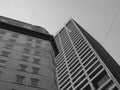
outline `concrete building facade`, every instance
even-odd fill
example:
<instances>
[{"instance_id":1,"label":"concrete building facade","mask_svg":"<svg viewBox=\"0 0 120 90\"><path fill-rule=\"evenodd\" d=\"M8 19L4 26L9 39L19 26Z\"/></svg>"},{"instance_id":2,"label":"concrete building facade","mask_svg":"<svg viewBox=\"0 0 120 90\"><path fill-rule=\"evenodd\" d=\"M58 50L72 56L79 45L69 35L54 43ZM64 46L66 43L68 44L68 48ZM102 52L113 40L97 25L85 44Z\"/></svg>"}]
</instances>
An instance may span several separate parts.
<instances>
[{"instance_id":1,"label":"concrete building facade","mask_svg":"<svg viewBox=\"0 0 120 90\"><path fill-rule=\"evenodd\" d=\"M55 70L54 64L54 60L53 60L56 54L56 46L54 45L54 41L53 36L48 33L44 28L25 23L7 18L1 16L0 19L0 90L57 90L57 84Z\"/></svg>"},{"instance_id":2,"label":"concrete building facade","mask_svg":"<svg viewBox=\"0 0 120 90\"><path fill-rule=\"evenodd\" d=\"M64 27L59 31L55 37L55 39L57 46L59 50L59 54L55 57L56 67L57 77L58 83L60 90L120 90L120 67L114 60L100 44L90 35L79 25L72 19L70 19Z\"/></svg>"}]
</instances>

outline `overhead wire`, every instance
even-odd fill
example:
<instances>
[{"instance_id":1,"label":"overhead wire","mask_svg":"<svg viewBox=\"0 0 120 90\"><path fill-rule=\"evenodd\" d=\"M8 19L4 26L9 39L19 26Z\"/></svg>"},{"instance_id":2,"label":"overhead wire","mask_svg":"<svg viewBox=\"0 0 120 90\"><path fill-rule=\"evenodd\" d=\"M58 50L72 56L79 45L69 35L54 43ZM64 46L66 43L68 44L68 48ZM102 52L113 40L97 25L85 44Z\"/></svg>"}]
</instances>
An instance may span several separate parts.
<instances>
[{"instance_id":1,"label":"overhead wire","mask_svg":"<svg viewBox=\"0 0 120 90\"><path fill-rule=\"evenodd\" d=\"M105 38L103 42L103 46L104 45L109 35L113 25L115 21L120 10L120 6L119 6L116 12L111 24L109 28Z\"/></svg>"}]
</instances>

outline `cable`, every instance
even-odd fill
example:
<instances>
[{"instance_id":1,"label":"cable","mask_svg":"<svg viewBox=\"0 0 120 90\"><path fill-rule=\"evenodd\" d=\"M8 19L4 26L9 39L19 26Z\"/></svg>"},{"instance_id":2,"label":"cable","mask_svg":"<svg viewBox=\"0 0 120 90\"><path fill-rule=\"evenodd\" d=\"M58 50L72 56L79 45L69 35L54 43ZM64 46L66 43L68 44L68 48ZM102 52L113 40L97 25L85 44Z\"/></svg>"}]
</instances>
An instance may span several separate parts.
<instances>
[{"instance_id":1,"label":"cable","mask_svg":"<svg viewBox=\"0 0 120 90\"><path fill-rule=\"evenodd\" d=\"M105 38L103 42L103 46L104 45L110 33L112 26L113 25L115 21L117 16L120 9L120 6L119 6L114 17L109 29L108 30L108 31Z\"/></svg>"}]
</instances>

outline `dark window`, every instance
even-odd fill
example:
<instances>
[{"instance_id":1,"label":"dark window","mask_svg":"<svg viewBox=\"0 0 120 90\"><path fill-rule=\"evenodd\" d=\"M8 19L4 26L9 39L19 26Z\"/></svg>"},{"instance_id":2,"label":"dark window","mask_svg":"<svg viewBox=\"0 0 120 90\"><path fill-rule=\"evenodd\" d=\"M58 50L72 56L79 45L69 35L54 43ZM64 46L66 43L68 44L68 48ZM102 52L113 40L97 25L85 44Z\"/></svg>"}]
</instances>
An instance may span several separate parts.
<instances>
[{"instance_id":1,"label":"dark window","mask_svg":"<svg viewBox=\"0 0 120 90\"><path fill-rule=\"evenodd\" d=\"M115 87L111 90L119 90L117 89L119 88Z\"/></svg>"},{"instance_id":2,"label":"dark window","mask_svg":"<svg viewBox=\"0 0 120 90\"><path fill-rule=\"evenodd\" d=\"M23 55L22 56L21 60L26 61L28 61L29 57L30 56Z\"/></svg>"},{"instance_id":3,"label":"dark window","mask_svg":"<svg viewBox=\"0 0 120 90\"><path fill-rule=\"evenodd\" d=\"M19 70L22 71L26 71L26 69L27 65L22 64L18 65L20 66Z\"/></svg>"},{"instance_id":4,"label":"dark window","mask_svg":"<svg viewBox=\"0 0 120 90\"><path fill-rule=\"evenodd\" d=\"M5 57L9 57L7 56L11 53L8 51L3 51L5 50L1 51L1 55Z\"/></svg>"},{"instance_id":5,"label":"dark window","mask_svg":"<svg viewBox=\"0 0 120 90\"><path fill-rule=\"evenodd\" d=\"M41 42L41 40L40 39L36 39L36 43L40 44Z\"/></svg>"},{"instance_id":6,"label":"dark window","mask_svg":"<svg viewBox=\"0 0 120 90\"><path fill-rule=\"evenodd\" d=\"M5 67L7 61L5 60L0 60L0 65L1 67Z\"/></svg>"},{"instance_id":7,"label":"dark window","mask_svg":"<svg viewBox=\"0 0 120 90\"><path fill-rule=\"evenodd\" d=\"M91 67L90 68L87 72L89 74L94 70L97 68L100 63L101 62L98 62L96 63Z\"/></svg>"},{"instance_id":8,"label":"dark window","mask_svg":"<svg viewBox=\"0 0 120 90\"><path fill-rule=\"evenodd\" d=\"M39 64L40 60L41 59L35 58L33 58L34 62L32 63Z\"/></svg>"},{"instance_id":9,"label":"dark window","mask_svg":"<svg viewBox=\"0 0 120 90\"><path fill-rule=\"evenodd\" d=\"M31 78L31 86L33 86L37 87L38 85L39 79Z\"/></svg>"},{"instance_id":10,"label":"dark window","mask_svg":"<svg viewBox=\"0 0 120 90\"><path fill-rule=\"evenodd\" d=\"M6 31L0 30L0 34L6 34Z\"/></svg>"},{"instance_id":11,"label":"dark window","mask_svg":"<svg viewBox=\"0 0 120 90\"><path fill-rule=\"evenodd\" d=\"M31 47L32 45L32 43L30 43L26 42L26 46Z\"/></svg>"},{"instance_id":12,"label":"dark window","mask_svg":"<svg viewBox=\"0 0 120 90\"><path fill-rule=\"evenodd\" d=\"M106 84L101 90L109 90L110 88L111 87L112 87L114 83L113 82L112 80ZM112 90L114 90L113 88Z\"/></svg>"},{"instance_id":13,"label":"dark window","mask_svg":"<svg viewBox=\"0 0 120 90\"><path fill-rule=\"evenodd\" d=\"M30 53L30 50L32 49L28 48L24 48L23 52L28 53Z\"/></svg>"},{"instance_id":14,"label":"dark window","mask_svg":"<svg viewBox=\"0 0 120 90\"><path fill-rule=\"evenodd\" d=\"M60 89L61 89L66 85L70 86L71 85L69 77L66 81L61 84Z\"/></svg>"},{"instance_id":15,"label":"dark window","mask_svg":"<svg viewBox=\"0 0 120 90\"><path fill-rule=\"evenodd\" d=\"M32 67L33 71L32 73L36 74L40 74L39 73L40 68L34 67Z\"/></svg>"},{"instance_id":16,"label":"dark window","mask_svg":"<svg viewBox=\"0 0 120 90\"><path fill-rule=\"evenodd\" d=\"M35 55L39 56L40 54L40 52L35 50L34 53Z\"/></svg>"},{"instance_id":17,"label":"dark window","mask_svg":"<svg viewBox=\"0 0 120 90\"><path fill-rule=\"evenodd\" d=\"M104 69L103 68L100 64L100 66L96 68L97 69L93 71L89 77L90 77L90 79L94 77L94 76L102 70L100 69Z\"/></svg>"},{"instance_id":18,"label":"dark window","mask_svg":"<svg viewBox=\"0 0 120 90\"><path fill-rule=\"evenodd\" d=\"M82 90L91 90L91 89L90 85L88 85Z\"/></svg>"},{"instance_id":19,"label":"dark window","mask_svg":"<svg viewBox=\"0 0 120 90\"><path fill-rule=\"evenodd\" d=\"M16 40L12 38L9 38L9 41L14 43Z\"/></svg>"},{"instance_id":20,"label":"dark window","mask_svg":"<svg viewBox=\"0 0 120 90\"><path fill-rule=\"evenodd\" d=\"M27 37L27 41L28 41L32 42L33 40L33 38L31 37Z\"/></svg>"},{"instance_id":21,"label":"dark window","mask_svg":"<svg viewBox=\"0 0 120 90\"><path fill-rule=\"evenodd\" d=\"M12 33L12 37L17 38L18 38L19 34L15 33Z\"/></svg>"},{"instance_id":22,"label":"dark window","mask_svg":"<svg viewBox=\"0 0 120 90\"><path fill-rule=\"evenodd\" d=\"M86 79L79 85L78 86L75 90L81 90L81 88L89 81ZM88 90L90 90L89 88Z\"/></svg>"},{"instance_id":23,"label":"dark window","mask_svg":"<svg viewBox=\"0 0 120 90\"><path fill-rule=\"evenodd\" d=\"M62 89L64 90L68 90L68 89L71 85L71 83L70 83L66 84L66 86Z\"/></svg>"},{"instance_id":24,"label":"dark window","mask_svg":"<svg viewBox=\"0 0 120 90\"><path fill-rule=\"evenodd\" d=\"M24 84L23 83L25 76L17 75L16 76L16 83L20 84Z\"/></svg>"},{"instance_id":25,"label":"dark window","mask_svg":"<svg viewBox=\"0 0 120 90\"><path fill-rule=\"evenodd\" d=\"M5 47L5 48L12 49L13 45L14 44L7 43Z\"/></svg>"},{"instance_id":26,"label":"dark window","mask_svg":"<svg viewBox=\"0 0 120 90\"><path fill-rule=\"evenodd\" d=\"M95 88L97 89L103 85L109 78L109 77L105 70L101 72L92 82Z\"/></svg>"},{"instance_id":27,"label":"dark window","mask_svg":"<svg viewBox=\"0 0 120 90\"><path fill-rule=\"evenodd\" d=\"M98 87L102 86L109 78L109 77L110 76L106 75L102 78L101 79L98 83Z\"/></svg>"},{"instance_id":28,"label":"dark window","mask_svg":"<svg viewBox=\"0 0 120 90\"><path fill-rule=\"evenodd\" d=\"M42 47L39 45L35 45L36 48L40 49Z\"/></svg>"}]
</instances>

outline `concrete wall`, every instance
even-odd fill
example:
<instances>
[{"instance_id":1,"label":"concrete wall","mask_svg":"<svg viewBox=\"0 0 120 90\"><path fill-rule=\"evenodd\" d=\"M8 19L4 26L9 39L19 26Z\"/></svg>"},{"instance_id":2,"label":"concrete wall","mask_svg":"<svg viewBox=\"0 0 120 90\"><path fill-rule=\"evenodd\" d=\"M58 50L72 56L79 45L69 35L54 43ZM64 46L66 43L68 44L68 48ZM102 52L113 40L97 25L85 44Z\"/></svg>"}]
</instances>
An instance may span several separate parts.
<instances>
[{"instance_id":1,"label":"concrete wall","mask_svg":"<svg viewBox=\"0 0 120 90\"><path fill-rule=\"evenodd\" d=\"M20 34L13 32L11 32L6 30L0 29L0 90L21 90L57 90L57 87L55 83L55 76L53 62L52 57L54 56L51 56L50 51L52 50L50 42L48 41L32 37L25 35ZM19 84L16 81L17 79L16 75L20 75L26 77L23 79L23 83ZM31 83L31 78L33 78L39 80L37 86L32 86ZM39 69L38 73L37 74L33 73L33 67L35 67ZM34 63L34 58L36 58L40 60L38 64ZM26 66L24 70L21 70L21 64ZM28 57L27 60L23 60L23 55ZM13 35L14 33L14 37ZM29 37L29 41L28 39ZM37 48L36 46L37 44Z\"/></svg>"}]
</instances>

